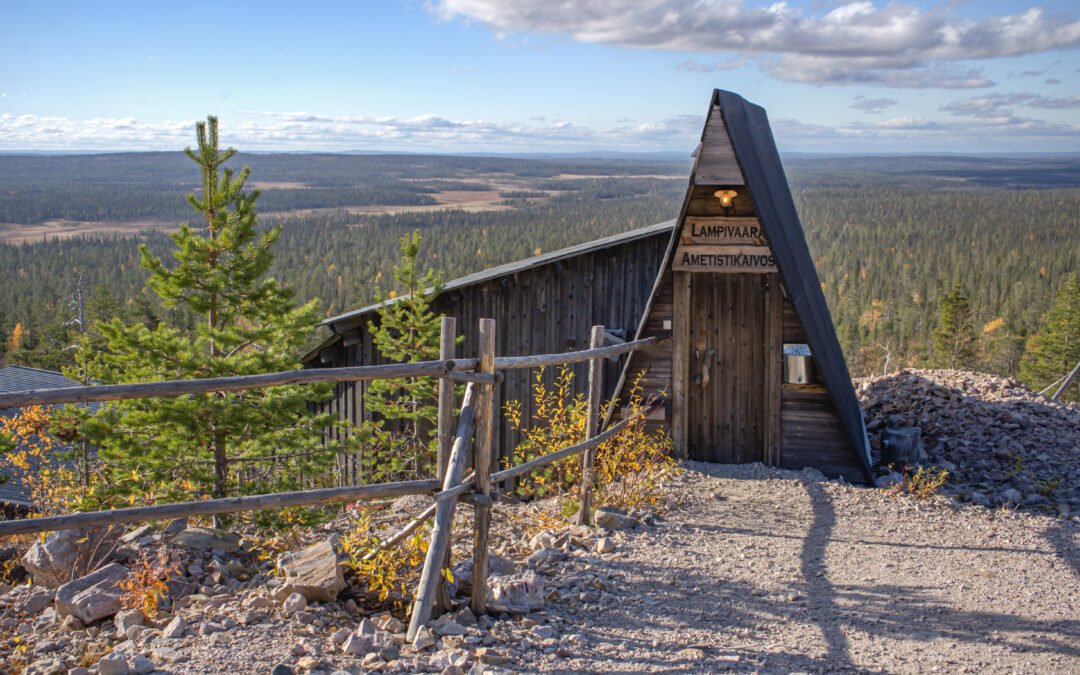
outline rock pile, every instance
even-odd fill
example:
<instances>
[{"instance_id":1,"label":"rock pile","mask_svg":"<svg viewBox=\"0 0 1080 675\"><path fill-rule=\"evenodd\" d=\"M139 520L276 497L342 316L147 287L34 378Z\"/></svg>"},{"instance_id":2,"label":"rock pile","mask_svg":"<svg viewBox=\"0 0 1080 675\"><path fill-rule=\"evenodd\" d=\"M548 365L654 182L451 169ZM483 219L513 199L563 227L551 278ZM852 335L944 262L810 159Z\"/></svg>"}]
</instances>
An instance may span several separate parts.
<instances>
[{"instance_id":1,"label":"rock pile","mask_svg":"<svg viewBox=\"0 0 1080 675\"><path fill-rule=\"evenodd\" d=\"M947 469L951 477L942 492L961 500L989 507L1018 507L1067 517L1080 514L1080 405L1056 402L1033 393L1016 380L972 372L949 370L907 370L891 376L855 380L876 460L880 460L882 432L887 428L912 427L920 428L927 462Z\"/></svg>"},{"instance_id":2,"label":"rock pile","mask_svg":"<svg viewBox=\"0 0 1080 675\"><path fill-rule=\"evenodd\" d=\"M272 672L279 675L381 672L493 673L537 659L558 659L571 654L588 640L551 607L569 603L584 610L617 602L615 579L603 569L599 555L619 551L619 543L656 519L656 515L614 512L601 518L611 529L562 526L528 534L510 522L535 522L536 505L496 506L509 512L523 508L531 513L495 519L504 526L492 532L496 554L490 557L491 612L477 618L467 609L471 559L455 565L455 609L422 628L415 643L406 643L404 622L386 612L368 612L358 604L364 593L343 579L337 551L337 532L350 526L347 516L308 536L308 545L272 558L255 555L250 541L229 532L174 522L165 528L139 527L122 536L110 535L111 553L95 570L52 588L36 585L0 586L0 651L20 655L17 661L26 673L127 674L134 673ZM166 551L176 564L157 616L145 617L140 609L124 609L119 583L147 550ZM81 542L64 533L54 533L24 556L28 561L61 560L75 549L98 548L106 534L81 532ZM43 580L59 581L57 564L29 570ZM459 553L472 549L466 535L457 547Z\"/></svg>"}]
</instances>

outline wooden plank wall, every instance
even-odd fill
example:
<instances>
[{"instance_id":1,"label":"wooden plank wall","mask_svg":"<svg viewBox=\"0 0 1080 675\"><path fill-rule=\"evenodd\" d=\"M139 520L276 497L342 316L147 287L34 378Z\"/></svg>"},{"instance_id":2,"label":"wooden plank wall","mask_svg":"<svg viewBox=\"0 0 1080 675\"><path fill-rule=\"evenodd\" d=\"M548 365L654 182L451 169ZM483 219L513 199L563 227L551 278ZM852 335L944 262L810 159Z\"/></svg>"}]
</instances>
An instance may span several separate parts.
<instances>
[{"instance_id":1,"label":"wooden plank wall","mask_svg":"<svg viewBox=\"0 0 1080 675\"><path fill-rule=\"evenodd\" d=\"M463 357L477 354L477 323L480 318L496 319L497 355L523 355L572 351L587 349L591 325L602 324L610 330L622 330L627 339L632 339L654 285L670 235L667 230L648 237L619 244L443 293L434 303L435 312L457 318L458 331L466 337L457 352ZM343 339L314 361L322 367L378 364L384 362L374 349L366 321L343 335ZM338 384L335 399L315 407L356 423L368 417L364 404L365 384ZM535 381L533 370L511 370L498 390L496 404L501 412L508 401L523 401L526 425L532 416L531 388ZM519 434L502 422L498 424L493 455L501 462L519 442ZM605 398L611 397L622 366L620 362L605 362ZM354 458L342 458L341 482L357 483L361 478ZM576 390L584 395L587 385L587 363L575 366ZM544 376L549 384L556 373L550 370Z\"/></svg>"},{"instance_id":2,"label":"wooden plank wall","mask_svg":"<svg viewBox=\"0 0 1080 675\"><path fill-rule=\"evenodd\" d=\"M781 414L780 463L782 468L798 470L807 467L813 467L830 477L842 476L849 481L862 481L863 477L848 435L844 431L827 389L821 384L796 385L784 384L781 393ZM783 338L784 343L806 344L807 340L806 332L790 300L785 297L782 310Z\"/></svg>"}]
</instances>

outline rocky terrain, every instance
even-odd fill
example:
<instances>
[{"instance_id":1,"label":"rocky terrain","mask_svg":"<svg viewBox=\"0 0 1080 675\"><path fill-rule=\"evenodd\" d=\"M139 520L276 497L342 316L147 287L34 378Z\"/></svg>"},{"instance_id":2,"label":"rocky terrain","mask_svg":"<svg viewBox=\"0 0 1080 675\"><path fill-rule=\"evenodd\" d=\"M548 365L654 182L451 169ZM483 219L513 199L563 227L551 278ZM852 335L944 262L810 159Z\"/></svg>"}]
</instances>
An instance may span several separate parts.
<instances>
[{"instance_id":1,"label":"rocky terrain","mask_svg":"<svg viewBox=\"0 0 1080 675\"><path fill-rule=\"evenodd\" d=\"M923 436L916 463L945 467L951 478L939 495L921 501L893 489L870 489L827 480L815 471L790 472L754 465L685 464L661 489L658 512L597 511L597 528L569 526L557 499L494 506L491 613L477 617L468 610L470 508L459 508L454 528L453 609L424 627L413 644L405 642L404 607L383 607L349 570L341 543L360 515L348 509L328 525L291 533L275 542L179 520L111 532L68 530L36 542L18 561L34 582L0 587L0 672L42 674L251 673L340 675L344 673L657 672L1080 672L1080 502L1080 409L1035 396L1014 381L957 371L908 371L857 383L876 453L886 428L917 427ZM147 573L143 563L151 552L172 561L157 609L133 609L122 586ZM377 508L373 516L393 533L428 504L426 497L405 497ZM904 477L885 474L885 487Z\"/></svg>"},{"instance_id":2,"label":"rocky terrain","mask_svg":"<svg viewBox=\"0 0 1080 675\"><path fill-rule=\"evenodd\" d=\"M1022 508L1057 515L1080 514L1080 404L1056 402L1032 392L1015 380L973 372L949 370L907 370L895 375L855 380L874 451L880 456L882 431L889 427L917 427L922 433L922 455L920 463L937 465L948 470L950 477L942 492L987 507Z\"/></svg>"},{"instance_id":3,"label":"rocky terrain","mask_svg":"<svg viewBox=\"0 0 1080 675\"><path fill-rule=\"evenodd\" d=\"M272 576L273 563L245 554L246 541L208 529L143 530L116 549L156 544L171 537L187 554L187 567L170 582L170 599L153 620L119 607L107 583L70 582L55 589L21 584L0 596L5 649L25 653L28 673L301 673L424 672L453 673L548 672L1018 672L1065 673L1080 670L1080 528L1074 520L966 504L942 496L926 501L826 480L814 471L792 472L758 466L689 465L667 485L666 514L606 515L596 531L557 524L558 515L537 505L502 506L497 522L519 524L501 530L492 579L498 602L519 606L492 616L473 617L460 596L458 608L425 628L414 646L404 642L404 625L391 614L362 610L331 565L332 532L280 562L293 571ZM545 527L533 534L520 525L531 520ZM454 579L459 585L469 574L460 564ZM97 572L99 582L116 572Z\"/></svg>"}]
</instances>

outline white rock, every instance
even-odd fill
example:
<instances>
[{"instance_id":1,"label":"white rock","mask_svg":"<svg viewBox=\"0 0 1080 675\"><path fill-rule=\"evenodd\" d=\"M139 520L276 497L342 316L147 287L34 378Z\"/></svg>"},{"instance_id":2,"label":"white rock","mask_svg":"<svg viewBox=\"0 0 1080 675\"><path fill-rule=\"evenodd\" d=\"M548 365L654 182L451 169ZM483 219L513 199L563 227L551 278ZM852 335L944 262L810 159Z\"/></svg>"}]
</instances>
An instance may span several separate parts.
<instances>
[{"instance_id":1,"label":"white rock","mask_svg":"<svg viewBox=\"0 0 1080 675\"><path fill-rule=\"evenodd\" d=\"M616 547L612 539L608 537L601 537L596 541L595 548L596 553L603 554L614 551Z\"/></svg>"},{"instance_id":2,"label":"white rock","mask_svg":"<svg viewBox=\"0 0 1080 675\"><path fill-rule=\"evenodd\" d=\"M302 594L297 592L293 592L283 601L282 608L288 614L293 614L306 608L308 605L307 599Z\"/></svg>"},{"instance_id":3,"label":"white rock","mask_svg":"<svg viewBox=\"0 0 1080 675\"><path fill-rule=\"evenodd\" d=\"M188 627L185 619L181 616L176 616L165 627L162 632L162 636L166 638L181 638L186 632Z\"/></svg>"},{"instance_id":4,"label":"white rock","mask_svg":"<svg viewBox=\"0 0 1080 675\"><path fill-rule=\"evenodd\" d=\"M131 663L133 672L137 675L145 675L154 671L156 668L155 664L148 658L140 654L136 654L132 659Z\"/></svg>"},{"instance_id":5,"label":"white rock","mask_svg":"<svg viewBox=\"0 0 1080 675\"><path fill-rule=\"evenodd\" d=\"M105 656L100 659L97 666L99 675L128 675L130 671L125 655L116 651Z\"/></svg>"},{"instance_id":6,"label":"white rock","mask_svg":"<svg viewBox=\"0 0 1080 675\"><path fill-rule=\"evenodd\" d=\"M530 569L513 575L491 577L487 580L490 591L490 603L493 608L503 611L525 612L534 611L543 607L544 588L543 581L536 573Z\"/></svg>"}]
</instances>

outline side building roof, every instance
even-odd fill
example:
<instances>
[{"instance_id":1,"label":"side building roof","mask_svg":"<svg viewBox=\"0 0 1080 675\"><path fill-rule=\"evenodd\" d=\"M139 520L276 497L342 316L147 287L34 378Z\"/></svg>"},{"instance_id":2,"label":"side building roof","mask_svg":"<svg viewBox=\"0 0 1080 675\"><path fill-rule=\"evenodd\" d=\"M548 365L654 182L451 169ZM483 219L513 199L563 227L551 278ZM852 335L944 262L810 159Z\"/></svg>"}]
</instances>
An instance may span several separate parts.
<instances>
[{"instance_id":1,"label":"side building roof","mask_svg":"<svg viewBox=\"0 0 1080 675\"><path fill-rule=\"evenodd\" d=\"M486 269L448 281L444 285L445 292L510 275L619 244L625 243L669 232L674 228L676 220L670 220L634 230L598 239L524 259ZM302 362L307 363L322 350L332 345L340 338L339 334L365 321L372 312L379 308L381 304L375 303L324 320L321 325L329 327L335 334L328 338L318 347L303 357ZM400 300L403 295L389 302Z\"/></svg>"}]
</instances>

